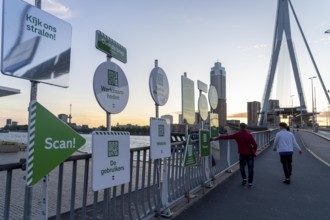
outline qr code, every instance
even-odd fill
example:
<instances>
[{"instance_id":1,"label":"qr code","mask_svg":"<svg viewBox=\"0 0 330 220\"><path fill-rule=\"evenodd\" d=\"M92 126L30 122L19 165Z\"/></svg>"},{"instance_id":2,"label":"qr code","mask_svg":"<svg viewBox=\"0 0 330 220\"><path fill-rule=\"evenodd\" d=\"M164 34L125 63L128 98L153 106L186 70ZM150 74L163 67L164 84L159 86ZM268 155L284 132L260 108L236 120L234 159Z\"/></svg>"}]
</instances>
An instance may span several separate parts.
<instances>
[{"instance_id":1,"label":"qr code","mask_svg":"<svg viewBox=\"0 0 330 220\"><path fill-rule=\"evenodd\" d=\"M163 81L164 83L163 76L164 75L159 74L157 76L157 85L163 86Z\"/></svg>"},{"instance_id":2,"label":"qr code","mask_svg":"<svg viewBox=\"0 0 330 220\"><path fill-rule=\"evenodd\" d=\"M108 141L108 157L120 156L119 155L119 142L117 141Z\"/></svg>"},{"instance_id":3,"label":"qr code","mask_svg":"<svg viewBox=\"0 0 330 220\"><path fill-rule=\"evenodd\" d=\"M158 135L159 137L163 137L165 134L165 130L164 125L160 124L162 125L158 125Z\"/></svg>"},{"instance_id":4,"label":"qr code","mask_svg":"<svg viewBox=\"0 0 330 220\"><path fill-rule=\"evenodd\" d=\"M118 72L114 71L109 69L108 72L108 85L114 86L118 86Z\"/></svg>"}]
</instances>

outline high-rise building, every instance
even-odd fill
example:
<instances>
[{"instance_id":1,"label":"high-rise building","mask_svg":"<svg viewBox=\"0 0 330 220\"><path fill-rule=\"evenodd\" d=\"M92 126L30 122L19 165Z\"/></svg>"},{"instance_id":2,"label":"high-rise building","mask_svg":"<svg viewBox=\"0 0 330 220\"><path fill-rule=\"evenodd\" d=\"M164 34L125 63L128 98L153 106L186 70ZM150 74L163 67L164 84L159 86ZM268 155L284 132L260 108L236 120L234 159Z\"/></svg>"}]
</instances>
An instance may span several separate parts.
<instances>
[{"instance_id":1,"label":"high-rise building","mask_svg":"<svg viewBox=\"0 0 330 220\"><path fill-rule=\"evenodd\" d=\"M261 103L256 101L252 101L254 102L248 102L247 105L247 119L248 125L253 126L257 126L258 124L258 114L260 111L261 107Z\"/></svg>"},{"instance_id":2,"label":"high-rise building","mask_svg":"<svg viewBox=\"0 0 330 220\"><path fill-rule=\"evenodd\" d=\"M12 119L6 119L6 125L9 126L12 124Z\"/></svg>"},{"instance_id":3,"label":"high-rise building","mask_svg":"<svg viewBox=\"0 0 330 220\"><path fill-rule=\"evenodd\" d=\"M59 119L66 123L68 123L68 115L64 114L59 114L58 117Z\"/></svg>"},{"instance_id":4,"label":"high-rise building","mask_svg":"<svg viewBox=\"0 0 330 220\"><path fill-rule=\"evenodd\" d=\"M211 79L211 85L212 85L216 88L218 96L218 103L217 108L213 112L218 114L219 123L219 126L223 126L226 124L227 116L226 92L226 72L224 67L222 67L220 62L216 62L212 68L211 69L210 75Z\"/></svg>"},{"instance_id":5,"label":"high-rise building","mask_svg":"<svg viewBox=\"0 0 330 220\"><path fill-rule=\"evenodd\" d=\"M171 115L164 115L162 116L161 117L161 118L169 121L171 123L169 124L173 124L173 116Z\"/></svg>"}]
</instances>

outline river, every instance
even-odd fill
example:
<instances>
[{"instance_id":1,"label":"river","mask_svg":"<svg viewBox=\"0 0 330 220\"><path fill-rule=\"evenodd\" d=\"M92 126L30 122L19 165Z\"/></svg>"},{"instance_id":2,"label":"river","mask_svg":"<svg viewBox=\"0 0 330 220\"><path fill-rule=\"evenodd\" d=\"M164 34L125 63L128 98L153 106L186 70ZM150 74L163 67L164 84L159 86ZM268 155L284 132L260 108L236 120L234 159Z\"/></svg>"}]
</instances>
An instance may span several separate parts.
<instances>
[{"instance_id":1,"label":"river","mask_svg":"<svg viewBox=\"0 0 330 220\"><path fill-rule=\"evenodd\" d=\"M27 141L27 132L10 132L8 133L0 133L0 141L7 141L21 143L25 145L26 145ZM150 144L150 137L148 136L132 136L134 135L130 136L130 148L136 148L140 147L149 146ZM80 135L82 136L86 139L86 143L79 150L79 151L84 152L91 153L92 141L92 134L84 134Z\"/></svg>"}]
</instances>

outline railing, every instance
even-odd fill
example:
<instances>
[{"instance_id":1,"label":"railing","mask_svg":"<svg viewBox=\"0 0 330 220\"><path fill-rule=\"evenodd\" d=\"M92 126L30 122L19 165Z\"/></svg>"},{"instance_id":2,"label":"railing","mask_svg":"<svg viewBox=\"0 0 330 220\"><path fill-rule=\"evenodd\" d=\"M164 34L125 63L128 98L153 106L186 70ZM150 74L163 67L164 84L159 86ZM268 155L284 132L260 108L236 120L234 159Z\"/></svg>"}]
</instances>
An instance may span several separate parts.
<instances>
[{"instance_id":1,"label":"railing","mask_svg":"<svg viewBox=\"0 0 330 220\"><path fill-rule=\"evenodd\" d=\"M197 165L188 167L183 167L185 143L185 138L181 136L172 136L172 156L165 160L149 160L149 147L131 149L131 182L94 193L91 188L91 154L78 155L72 156L49 174L48 193L49 202L48 207L49 219L88 219L108 219L147 219L161 213L164 208L169 207L186 196L189 192L204 187L207 182L215 178L225 171L229 170L238 163L237 147L234 141L221 141L219 148L213 147L212 149L215 165L210 162L211 172L211 179L206 179L204 172L204 159L199 159ZM24 176L25 162L0 165L0 219L35 219L40 216L42 192L42 183L37 183L32 190L32 199L24 199L25 185ZM274 138L276 131L252 132L259 146L259 152L268 147L270 143ZM168 195L166 207L162 204L161 191L163 181L161 172L167 163ZM194 140L194 147L198 150L198 140Z\"/></svg>"}]
</instances>

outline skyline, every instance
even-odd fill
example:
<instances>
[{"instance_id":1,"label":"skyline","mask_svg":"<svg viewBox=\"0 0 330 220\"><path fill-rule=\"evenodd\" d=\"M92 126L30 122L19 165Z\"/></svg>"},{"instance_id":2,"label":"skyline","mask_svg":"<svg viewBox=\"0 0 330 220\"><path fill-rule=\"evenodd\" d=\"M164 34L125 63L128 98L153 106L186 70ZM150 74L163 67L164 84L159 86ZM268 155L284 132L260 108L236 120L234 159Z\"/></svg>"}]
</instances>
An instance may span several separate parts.
<instances>
[{"instance_id":1,"label":"skyline","mask_svg":"<svg viewBox=\"0 0 330 220\"><path fill-rule=\"evenodd\" d=\"M261 101L267 77L272 47L277 4L276 0L269 1L255 0L247 2L242 0L230 1L212 1L202 2L185 0L178 2L171 0L166 2L132 1L119 2L111 1L99 1L98 4L58 1L42 1L42 9L64 20L72 25L72 39L70 77L69 88L62 88L39 83L37 100L55 115L63 113L68 115L72 104L72 122L89 125L93 127L106 124L106 115L95 99L92 83L95 70L99 64L106 61L106 55L95 48L95 31L100 30L122 45L127 49L128 62L124 64L114 59L111 60L122 68L128 80L130 93L126 108L122 112L111 116L111 124L130 124L149 125L149 117L155 117L155 106L149 91L149 75L154 66L154 59L158 60L159 65L167 75L170 89L168 102L159 108L159 115L172 114L176 123L181 109L180 77L185 71L195 84L195 104L198 98L197 79L210 85L210 70L218 60L226 68L227 96L227 108L228 116L246 111L248 101ZM326 9L330 7L330 2L322 0L316 2L291 0L322 76L326 87L330 89L330 75L325 73L330 71L330 36L323 33L330 28L330 18ZM27 109L30 97L30 81L0 74L0 85L21 90L21 94L1 98L0 121L11 118L21 124L26 124L28 116ZM309 77L316 75L307 51L292 15L290 14L292 34L294 43L308 110L311 111L311 90ZM327 110L327 101L318 80L314 80L317 97L317 111ZM287 95L290 103L293 94L292 106L299 106L297 90L292 85ZM33 5L35 1L27 1Z\"/></svg>"}]
</instances>

